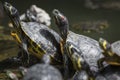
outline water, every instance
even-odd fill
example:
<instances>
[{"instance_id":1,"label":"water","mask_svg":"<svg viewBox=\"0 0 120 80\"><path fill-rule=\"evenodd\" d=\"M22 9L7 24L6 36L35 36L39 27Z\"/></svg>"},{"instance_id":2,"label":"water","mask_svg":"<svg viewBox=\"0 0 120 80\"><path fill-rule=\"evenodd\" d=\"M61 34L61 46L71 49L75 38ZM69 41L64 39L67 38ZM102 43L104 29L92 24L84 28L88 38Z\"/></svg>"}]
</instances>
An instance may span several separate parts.
<instances>
[{"instance_id":1,"label":"water","mask_svg":"<svg viewBox=\"0 0 120 80\"><path fill-rule=\"evenodd\" d=\"M49 13L52 18L53 18L52 15L52 11L54 8L58 9L62 12L68 17L70 25L71 24L73 24L77 22L83 21L94 20L94 21L97 20L107 20L110 25L108 29L107 30L106 29L104 34L95 34L97 33L89 34L84 34L87 35L96 39L100 38L98 37L103 37L111 42L113 42L120 39L120 37L118 36L120 33L120 27L119 29L120 23L119 24L120 18L120 10L102 9L104 8L102 8L95 10L88 9L84 7L84 0L33 0L35 1L29 0L25 1L19 0L20 1L16 0L18 1L11 0L11 3L19 10L20 14L24 12L26 12L24 11L30 7L30 5L35 4L40 7L44 9ZM52 26L55 28L54 22L52 22ZM83 33L81 32L75 31L77 33ZM71 29L73 32L74 30L75 29ZM8 17L5 19L8 20ZM6 23L7 22L3 23L6 24Z\"/></svg>"}]
</instances>

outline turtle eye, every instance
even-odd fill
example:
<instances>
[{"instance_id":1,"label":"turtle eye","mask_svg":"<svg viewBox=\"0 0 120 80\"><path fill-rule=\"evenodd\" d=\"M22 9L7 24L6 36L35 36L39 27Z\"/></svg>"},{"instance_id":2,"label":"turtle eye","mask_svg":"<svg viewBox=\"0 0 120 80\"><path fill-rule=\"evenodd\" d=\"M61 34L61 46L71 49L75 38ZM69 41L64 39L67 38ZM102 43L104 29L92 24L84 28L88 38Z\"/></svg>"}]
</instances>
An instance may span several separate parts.
<instances>
[{"instance_id":1,"label":"turtle eye","mask_svg":"<svg viewBox=\"0 0 120 80\"><path fill-rule=\"evenodd\" d=\"M60 12L56 9L54 9L53 13L56 14L58 14Z\"/></svg>"},{"instance_id":2,"label":"turtle eye","mask_svg":"<svg viewBox=\"0 0 120 80\"><path fill-rule=\"evenodd\" d=\"M6 7L10 7L11 5L9 3L5 2Z\"/></svg>"}]
</instances>

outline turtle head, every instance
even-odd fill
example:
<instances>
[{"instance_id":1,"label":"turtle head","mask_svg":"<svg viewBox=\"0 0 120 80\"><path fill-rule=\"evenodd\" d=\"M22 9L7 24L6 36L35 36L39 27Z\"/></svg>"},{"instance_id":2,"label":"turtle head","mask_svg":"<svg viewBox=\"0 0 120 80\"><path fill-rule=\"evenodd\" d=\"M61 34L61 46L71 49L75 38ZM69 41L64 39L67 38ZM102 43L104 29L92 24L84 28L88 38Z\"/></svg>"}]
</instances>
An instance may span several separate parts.
<instances>
[{"instance_id":1,"label":"turtle head","mask_svg":"<svg viewBox=\"0 0 120 80\"><path fill-rule=\"evenodd\" d=\"M17 13L17 9L16 9L9 3L5 2L4 4L4 8L8 15L12 17L14 17Z\"/></svg>"},{"instance_id":2,"label":"turtle head","mask_svg":"<svg viewBox=\"0 0 120 80\"><path fill-rule=\"evenodd\" d=\"M19 26L20 18L19 20L19 15L17 9L14 7L9 3L5 2L3 6L7 14L10 18L14 26L14 27L18 27Z\"/></svg>"},{"instance_id":3,"label":"turtle head","mask_svg":"<svg viewBox=\"0 0 120 80\"><path fill-rule=\"evenodd\" d=\"M99 39L99 44L103 50L110 50L111 48L110 42L109 44L108 41L102 38Z\"/></svg>"},{"instance_id":4,"label":"turtle head","mask_svg":"<svg viewBox=\"0 0 120 80\"><path fill-rule=\"evenodd\" d=\"M104 52L105 56L113 56L114 54L113 50L112 52L111 44L106 40L102 38L99 39L99 44L104 51L103 54Z\"/></svg>"},{"instance_id":5,"label":"turtle head","mask_svg":"<svg viewBox=\"0 0 120 80\"><path fill-rule=\"evenodd\" d=\"M66 16L63 15L59 10L55 9L54 8L53 13L57 26L60 27L61 27L65 25L68 25L68 21L66 17Z\"/></svg>"},{"instance_id":6,"label":"turtle head","mask_svg":"<svg viewBox=\"0 0 120 80\"><path fill-rule=\"evenodd\" d=\"M65 42L65 40L66 40L69 28L69 24L67 19L66 16L63 15L59 10L55 9L54 8L53 13L55 20L56 24L58 27L60 31L61 36Z\"/></svg>"},{"instance_id":7,"label":"turtle head","mask_svg":"<svg viewBox=\"0 0 120 80\"><path fill-rule=\"evenodd\" d=\"M78 69L77 70L82 68L85 62L81 54L82 53L76 46L69 42L66 42L66 48L68 55L72 62L74 67L76 68L74 69Z\"/></svg>"},{"instance_id":8,"label":"turtle head","mask_svg":"<svg viewBox=\"0 0 120 80\"><path fill-rule=\"evenodd\" d=\"M111 47L111 44L106 40L102 38L99 39L99 43L100 47L105 51L103 52L107 52L107 56L108 55L112 56L113 54Z\"/></svg>"}]
</instances>

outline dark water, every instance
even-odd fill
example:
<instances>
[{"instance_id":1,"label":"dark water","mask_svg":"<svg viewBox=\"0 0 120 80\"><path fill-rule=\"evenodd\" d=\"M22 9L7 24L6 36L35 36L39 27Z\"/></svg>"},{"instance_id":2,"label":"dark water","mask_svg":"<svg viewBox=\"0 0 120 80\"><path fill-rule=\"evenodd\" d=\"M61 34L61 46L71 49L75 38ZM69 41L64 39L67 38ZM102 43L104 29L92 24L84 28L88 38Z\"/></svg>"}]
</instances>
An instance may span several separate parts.
<instances>
[{"instance_id":1,"label":"dark water","mask_svg":"<svg viewBox=\"0 0 120 80\"><path fill-rule=\"evenodd\" d=\"M58 9L66 15L69 20L69 22L71 25L76 23L79 22L84 21L107 20L109 24L110 25L108 29L105 30L104 34L96 33L83 33L79 31L76 31L72 28L69 29L77 33L89 36L97 40L100 38L98 37L102 37L106 39L111 42L113 42L117 40L120 40L120 9L118 10L110 9L106 9L100 8L95 10L89 9L84 7L84 0L9 0L5 0L9 2L17 8L20 14L24 13L26 10L27 9L33 4L35 4L40 7L46 10L50 15L53 20L52 11L52 10L56 8L57 9ZM3 53L5 53L1 50L3 50L3 47L5 47L4 50L9 50L8 49L7 46L9 46L9 44L3 45L2 45L4 41L1 41L0 46L0 52ZM6 27L4 28L7 28L7 26L9 18L5 16L3 19L3 23L0 24ZM52 28L53 28L58 31L56 28L54 23L52 19ZM13 40L13 44L15 45L15 43ZM10 41L10 45L13 45L11 43ZM16 53L16 51L12 52L15 53ZM10 47L12 48L14 46ZM8 51L4 52L6 53ZM101 1L99 0L97 0L99 1ZM7 42L9 42L8 40ZM104 0L101 0L102 1Z\"/></svg>"},{"instance_id":2,"label":"dark water","mask_svg":"<svg viewBox=\"0 0 120 80\"><path fill-rule=\"evenodd\" d=\"M58 9L62 12L68 17L69 21L70 24L74 24L74 23L83 21L87 21L94 20L92 21L99 20L107 20L110 26L109 27L107 30L106 29L104 34L91 33L93 34L84 34L90 36L96 39L100 38L98 37L103 37L111 42L113 42L120 39L119 34L120 36L120 8L119 10L107 9L100 8L95 10L85 8L84 5L84 0L26 0L28 1L24 0L10 0L9 2L11 3L19 10L20 14L24 12L26 12L24 11L30 7L30 5L35 4L40 7L44 9L49 13L52 18L53 18L51 13L54 8ZM52 22L52 25L55 29L54 25L54 22ZM8 17L4 19L5 21L8 20ZM81 32L75 31L77 33L83 33ZM75 29L71 29L73 32L74 30ZM102 0L97 0L100 1L104 1ZM3 23L6 24L6 22Z\"/></svg>"}]
</instances>

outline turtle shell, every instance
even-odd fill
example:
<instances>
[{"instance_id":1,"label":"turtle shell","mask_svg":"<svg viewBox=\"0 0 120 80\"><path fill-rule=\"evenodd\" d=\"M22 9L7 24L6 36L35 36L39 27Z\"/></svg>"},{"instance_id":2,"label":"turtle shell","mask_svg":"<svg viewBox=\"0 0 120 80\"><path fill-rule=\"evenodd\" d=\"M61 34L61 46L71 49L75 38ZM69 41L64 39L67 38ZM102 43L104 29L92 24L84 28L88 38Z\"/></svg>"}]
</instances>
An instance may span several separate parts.
<instances>
[{"instance_id":1,"label":"turtle shell","mask_svg":"<svg viewBox=\"0 0 120 80\"><path fill-rule=\"evenodd\" d=\"M21 26L22 24L21 28L25 35L29 38L28 41L29 39L28 44L29 44L31 48L34 48L37 47L35 48L39 47L38 51L40 51L40 50L44 52L45 53L49 54L53 56L57 53L58 53L58 55L61 53L59 49L60 49L60 43L59 45L60 41L60 36L54 31L46 26L42 24L40 24L36 22L21 22ZM38 53L38 57L40 55L42 55ZM60 59L57 57L56 57L56 58Z\"/></svg>"},{"instance_id":2,"label":"turtle shell","mask_svg":"<svg viewBox=\"0 0 120 80\"><path fill-rule=\"evenodd\" d=\"M69 42L75 45L77 45L78 49L80 49L82 53L82 55L87 63L90 67L91 70L97 72L99 70L97 62L98 60L104 57L102 53L103 50L100 48L99 43L95 40L89 37L82 35L77 34L70 31L68 35L66 45L68 41Z\"/></svg>"},{"instance_id":3,"label":"turtle shell","mask_svg":"<svg viewBox=\"0 0 120 80\"><path fill-rule=\"evenodd\" d=\"M120 80L120 67L118 66L106 66L108 67L104 68L104 70L103 70L97 75L95 80Z\"/></svg>"},{"instance_id":4,"label":"turtle shell","mask_svg":"<svg viewBox=\"0 0 120 80\"><path fill-rule=\"evenodd\" d=\"M62 77L62 76L58 69L54 68L53 66L45 64L37 64L29 68L24 77L23 80L63 80Z\"/></svg>"},{"instance_id":5,"label":"turtle shell","mask_svg":"<svg viewBox=\"0 0 120 80\"><path fill-rule=\"evenodd\" d=\"M117 41L111 44L112 50L113 52L119 56L120 56L120 41Z\"/></svg>"}]
</instances>

